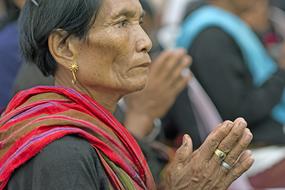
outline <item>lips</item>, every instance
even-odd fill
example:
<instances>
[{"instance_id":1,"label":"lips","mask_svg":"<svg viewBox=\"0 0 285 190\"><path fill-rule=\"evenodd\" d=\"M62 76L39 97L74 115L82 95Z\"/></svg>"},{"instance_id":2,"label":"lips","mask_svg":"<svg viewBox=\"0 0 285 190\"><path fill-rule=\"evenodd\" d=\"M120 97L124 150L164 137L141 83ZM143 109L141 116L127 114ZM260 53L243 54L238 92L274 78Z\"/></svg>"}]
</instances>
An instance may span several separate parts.
<instances>
[{"instance_id":1,"label":"lips","mask_svg":"<svg viewBox=\"0 0 285 190\"><path fill-rule=\"evenodd\" d=\"M144 67L149 67L151 63L151 60L149 59L145 59L143 60L139 60L135 62L140 64L137 64L131 68Z\"/></svg>"},{"instance_id":2,"label":"lips","mask_svg":"<svg viewBox=\"0 0 285 190\"><path fill-rule=\"evenodd\" d=\"M146 62L144 63L143 63L137 66L138 67L149 67L151 63L152 62Z\"/></svg>"},{"instance_id":3,"label":"lips","mask_svg":"<svg viewBox=\"0 0 285 190\"><path fill-rule=\"evenodd\" d=\"M139 59L135 59L137 60L133 63L137 63L130 69L135 68L141 67L144 68L149 67L151 63L151 60L148 54L147 56L143 56Z\"/></svg>"}]
</instances>

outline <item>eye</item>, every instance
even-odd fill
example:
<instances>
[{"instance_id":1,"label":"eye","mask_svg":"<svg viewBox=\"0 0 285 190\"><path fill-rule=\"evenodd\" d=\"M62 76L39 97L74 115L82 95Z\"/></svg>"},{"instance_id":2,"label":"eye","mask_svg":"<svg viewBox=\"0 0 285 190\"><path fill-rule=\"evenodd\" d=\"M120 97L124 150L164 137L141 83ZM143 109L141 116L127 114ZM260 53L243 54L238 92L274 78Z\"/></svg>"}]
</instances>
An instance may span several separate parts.
<instances>
[{"instance_id":1,"label":"eye","mask_svg":"<svg viewBox=\"0 0 285 190\"><path fill-rule=\"evenodd\" d=\"M117 24L119 24L119 28L123 27L127 27L129 23L127 19L121 21Z\"/></svg>"},{"instance_id":2,"label":"eye","mask_svg":"<svg viewBox=\"0 0 285 190\"><path fill-rule=\"evenodd\" d=\"M141 26L144 22L144 19L142 17L139 21L139 23Z\"/></svg>"}]
</instances>

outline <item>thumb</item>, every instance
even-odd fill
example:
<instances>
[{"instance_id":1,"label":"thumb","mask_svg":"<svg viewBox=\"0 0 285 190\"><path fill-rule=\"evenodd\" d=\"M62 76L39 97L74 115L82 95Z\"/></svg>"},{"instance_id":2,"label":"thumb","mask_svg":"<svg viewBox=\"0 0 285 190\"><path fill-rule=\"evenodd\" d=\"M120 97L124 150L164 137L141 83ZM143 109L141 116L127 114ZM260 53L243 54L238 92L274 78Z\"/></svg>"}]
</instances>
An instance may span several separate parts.
<instances>
[{"instance_id":1,"label":"thumb","mask_svg":"<svg viewBox=\"0 0 285 190\"><path fill-rule=\"evenodd\" d=\"M188 160L188 159L191 155L193 151L193 144L191 139L189 135L185 134L183 137L183 143L176 152L174 160L177 163L183 163Z\"/></svg>"}]
</instances>

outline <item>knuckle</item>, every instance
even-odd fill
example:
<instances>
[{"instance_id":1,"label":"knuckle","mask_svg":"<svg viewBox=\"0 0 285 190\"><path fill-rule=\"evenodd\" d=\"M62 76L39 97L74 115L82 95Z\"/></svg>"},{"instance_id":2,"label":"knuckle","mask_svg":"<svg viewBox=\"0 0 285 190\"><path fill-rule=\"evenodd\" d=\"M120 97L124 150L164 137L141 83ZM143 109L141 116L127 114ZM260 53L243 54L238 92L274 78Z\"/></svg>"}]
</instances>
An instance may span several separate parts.
<instances>
[{"instance_id":1,"label":"knuckle","mask_svg":"<svg viewBox=\"0 0 285 190\"><path fill-rule=\"evenodd\" d=\"M247 142L243 142L239 144L240 150L244 150L248 147L248 143Z\"/></svg>"},{"instance_id":2,"label":"knuckle","mask_svg":"<svg viewBox=\"0 0 285 190\"><path fill-rule=\"evenodd\" d=\"M235 129L232 133L232 138L236 139L235 140L239 138L240 137L242 133L240 131L236 130Z\"/></svg>"},{"instance_id":3,"label":"knuckle","mask_svg":"<svg viewBox=\"0 0 285 190\"><path fill-rule=\"evenodd\" d=\"M219 144L219 142L215 139L210 139L209 143L210 147L217 147Z\"/></svg>"},{"instance_id":4,"label":"knuckle","mask_svg":"<svg viewBox=\"0 0 285 190\"><path fill-rule=\"evenodd\" d=\"M227 180L223 180L221 183L221 187L219 187L219 190L224 189L228 189L229 183Z\"/></svg>"},{"instance_id":5,"label":"knuckle","mask_svg":"<svg viewBox=\"0 0 285 190\"><path fill-rule=\"evenodd\" d=\"M220 136L223 137L227 136L227 132L223 130L222 129L219 133Z\"/></svg>"},{"instance_id":6,"label":"knuckle","mask_svg":"<svg viewBox=\"0 0 285 190\"><path fill-rule=\"evenodd\" d=\"M246 171L250 168L251 164L247 162L244 162L241 166L241 173L245 172Z\"/></svg>"},{"instance_id":7,"label":"knuckle","mask_svg":"<svg viewBox=\"0 0 285 190\"><path fill-rule=\"evenodd\" d=\"M185 147L183 147L179 148L176 152L175 157L177 161L177 162L182 163L186 161L184 160L188 159L186 158L190 156L189 153L190 155L189 151L190 152L189 148Z\"/></svg>"},{"instance_id":8,"label":"knuckle","mask_svg":"<svg viewBox=\"0 0 285 190\"><path fill-rule=\"evenodd\" d=\"M232 181L236 180L239 176L240 178L241 173L242 174L241 170L232 170L230 173L230 175L232 179Z\"/></svg>"},{"instance_id":9,"label":"knuckle","mask_svg":"<svg viewBox=\"0 0 285 190\"><path fill-rule=\"evenodd\" d=\"M218 129L214 131L210 134L211 139L212 138L219 139L221 140L225 138L228 134L225 130Z\"/></svg>"},{"instance_id":10,"label":"knuckle","mask_svg":"<svg viewBox=\"0 0 285 190\"><path fill-rule=\"evenodd\" d=\"M223 123L223 125L226 125L233 124L233 122L229 120L225 120Z\"/></svg>"}]
</instances>

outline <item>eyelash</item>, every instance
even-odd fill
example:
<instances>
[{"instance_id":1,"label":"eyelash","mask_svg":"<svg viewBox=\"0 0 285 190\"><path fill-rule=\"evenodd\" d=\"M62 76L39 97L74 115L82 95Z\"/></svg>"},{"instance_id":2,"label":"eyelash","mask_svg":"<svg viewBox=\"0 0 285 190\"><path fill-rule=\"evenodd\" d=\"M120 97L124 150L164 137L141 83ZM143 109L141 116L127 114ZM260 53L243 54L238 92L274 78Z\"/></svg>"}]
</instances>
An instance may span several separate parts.
<instances>
[{"instance_id":1,"label":"eyelash","mask_svg":"<svg viewBox=\"0 0 285 190\"><path fill-rule=\"evenodd\" d=\"M119 28L124 27L125 27L129 24L128 20L123 20L118 23L119 24Z\"/></svg>"},{"instance_id":2,"label":"eyelash","mask_svg":"<svg viewBox=\"0 0 285 190\"><path fill-rule=\"evenodd\" d=\"M126 19L124 20L123 20L118 23L120 29L122 27L127 27L129 23L130 22ZM142 18L139 22L140 26L141 25L145 22L144 21Z\"/></svg>"}]
</instances>

